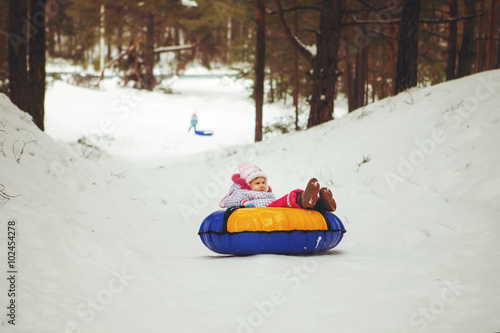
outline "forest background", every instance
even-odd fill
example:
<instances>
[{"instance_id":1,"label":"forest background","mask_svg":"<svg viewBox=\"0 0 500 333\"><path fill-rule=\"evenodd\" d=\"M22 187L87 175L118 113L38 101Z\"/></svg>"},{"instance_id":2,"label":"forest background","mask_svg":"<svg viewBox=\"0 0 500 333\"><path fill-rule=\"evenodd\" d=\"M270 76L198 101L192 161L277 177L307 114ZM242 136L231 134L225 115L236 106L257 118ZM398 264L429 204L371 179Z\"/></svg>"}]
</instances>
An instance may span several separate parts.
<instances>
[{"instance_id":1,"label":"forest background","mask_svg":"<svg viewBox=\"0 0 500 333\"><path fill-rule=\"evenodd\" d=\"M19 108L30 113L38 126L43 130L44 99L46 80L45 66L48 61L63 59L98 72L116 73L123 78L123 83L151 91L160 84L163 77L157 75L155 68L164 53L175 54L170 63L171 75L178 74L191 62L197 62L208 68L223 67L236 69L241 77L253 78L256 107L256 141L262 140L262 104L293 99L297 116L304 109L309 112L308 128L332 119L334 102L339 95L345 96L350 111L415 86L425 86L500 67L500 24L495 20L500 15L496 0L307 0L169 0L125 1L98 0L77 1L67 0L10 0L0 2L0 91L6 93ZM77 82L96 87L101 79L97 76Z\"/></svg>"}]
</instances>

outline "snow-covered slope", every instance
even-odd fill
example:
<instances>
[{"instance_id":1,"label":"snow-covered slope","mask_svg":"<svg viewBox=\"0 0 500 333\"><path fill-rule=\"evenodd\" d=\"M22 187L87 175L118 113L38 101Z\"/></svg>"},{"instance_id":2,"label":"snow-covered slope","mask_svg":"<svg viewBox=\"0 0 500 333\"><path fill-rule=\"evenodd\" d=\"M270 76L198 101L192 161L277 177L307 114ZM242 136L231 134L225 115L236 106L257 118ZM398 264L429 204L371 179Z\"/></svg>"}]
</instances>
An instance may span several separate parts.
<instances>
[{"instance_id":1,"label":"snow-covered slope","mask_svg":"<svg viewBox=\"0 0 500 333\"><path fill-rule=\"evenodd\" d=\"M500 246L500 156L498 151L500 139L500 71L491 71L424 89L417 89L374 103L341 118L307 131L275 137L258 144L246 143L254 125L248 115L249 102L237 91L211 84L205 96L202 85L188 84L176 96L145 94L140 101L152 102L147 113L140 107L129 107L129 117L112 119L117 126L112 144L100 148L129 159L125 160L82 145L57 142L40 131L4 95L0 96L0 191L12 197L0 196L0 240L4 254L0 256L0 266L7 276L7 235L9 221L16 222L16 297L7 296L10 281L0 278L2 332L314 332L499 332L500 286L498 282ZM249 160L264 169L277 196L296 188L302 188L310 177L317 177L322 185L331 187L338 204L337 213L348 230L338 248L318 256L283 256L265 255L245 257L218 256L204 247L196 233L203 218L218 208L218 202L230 186L230 177L242 160ZM80 91L81 96L68 94L70 87L56 85L47 97L50 136L73 143L89 128L110 127L97 121L88 126L88 119L99 120L110 95L120 103L123 90L99 91ZM165 141L176 140L178 144L166 147L159 139L157 127L150 131L146 125L164 122L187 123L192 109L204 103L210 106L212 122L220 125L211 145L201 141L202 150L188 133L164 131ZM247 114L238 131L223 132L235 122L227 119L236 102ZM50 112L72 97L77 110L68 106L68 119L56 124ZM15 326L8 323L9 300L16 300ZM158 108L166 102L175 110L171 119ZM182 150L198 153L183 157ZM218 86L220 94L210 98ZM95 106L85 108L86 100ZM203 101L195 100L198 91Z\"/></svg>"}]
</instances>

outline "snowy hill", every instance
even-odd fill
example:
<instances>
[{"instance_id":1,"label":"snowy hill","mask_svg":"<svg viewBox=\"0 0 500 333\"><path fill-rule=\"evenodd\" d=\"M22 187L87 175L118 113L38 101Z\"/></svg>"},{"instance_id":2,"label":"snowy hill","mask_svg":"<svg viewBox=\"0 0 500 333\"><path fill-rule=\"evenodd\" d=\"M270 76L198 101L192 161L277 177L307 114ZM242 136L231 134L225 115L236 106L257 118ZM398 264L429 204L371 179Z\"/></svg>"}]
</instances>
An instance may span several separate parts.
<instances>
[{"instance_id":1,"label":"snowy hill","mask_svg":"<svg viewBox=\"0 0 500 333\"><path fill-rule=\"evenodd\" d=\"M15 227L15 296L9 296L10 280L0 278L1 332L322 332L500 332L500 263L500 174L498 149L500 140L500 71L491 71L424 89L415 89L367 106L343 117L303 132L274 137L257 144L250 143L254 126L252 104L244 90L222 78L174 82L175 95L146 93L134 96L132 90L108 87L100 91L86 90L57 82L47 94L47 134L41 132L4 95L0 97L0 239L5 254L0 255L0 266L9 279L7 256L8 226ZM337 213L348 230L339 246L326 254L314 256L286 256L264 255L245 257L218 256L204 247L196 234L203 218L218 208L218 202L230 186L230 176L244 159L259 165L268 175L273 190L279 197L294 188L303 188L310 177L317 177L322 185L331 187L338 205ZM208 139L186 133L192 111L201 112L200 117L216 134ZM280 116L286 109L269 105L265 117ZM15 326L11 326L8 305L15 300ZM87 144L75 144L82 137Z\"/></svg>"}]
</instances>

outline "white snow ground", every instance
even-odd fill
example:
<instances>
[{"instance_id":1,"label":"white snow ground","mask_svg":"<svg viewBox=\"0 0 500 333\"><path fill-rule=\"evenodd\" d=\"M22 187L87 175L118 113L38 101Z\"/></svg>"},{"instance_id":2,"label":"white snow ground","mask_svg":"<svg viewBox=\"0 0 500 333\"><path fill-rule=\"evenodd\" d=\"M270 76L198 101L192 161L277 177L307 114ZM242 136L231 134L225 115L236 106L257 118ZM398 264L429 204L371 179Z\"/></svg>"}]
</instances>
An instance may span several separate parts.
<instances>
[{"instance_id":1,"label":"white snow ground","mask_svg":"<svg viewBox=\"0 0 500 333\"><path fill-rule=\"evenodd\" d=\"M253 145L254 117L253 105L243 87L226 78L197 78L178 80L171 84L176 94L169 95L116 88L108 81L102 90L89 90L57 82L47 93L46 133L39 132L27 116L12 105L6 96L0 94L0 194L0 268L3 276L0 280L0 332L94 332L116 333L131 332L364 332L500 332L500 154L500 71L491 71L424 89L415 89L378 102L308 131L274 137ZM268 174L270 184L277 196L303 186L311 176L332 189L338 205L337 213L348 230L339 246L323 255L309 256L260 255L245 257L220 256L207 250L196 235L202 219L215 210L230 185L230 176L244 159L259 165ZM193 110L199 113L201 129L214 129L214 137L200 137L186 133ZM268 105L265 111L267 121L291 109ZM8 241L16 241L14 268L8 268ZM107 153L76 143L82 137ZM14 301L15 327L8 307ZM8 240L9 223L17 234ZM7 280L14 275L15 286Z\"/></svg>"}]
</instances>

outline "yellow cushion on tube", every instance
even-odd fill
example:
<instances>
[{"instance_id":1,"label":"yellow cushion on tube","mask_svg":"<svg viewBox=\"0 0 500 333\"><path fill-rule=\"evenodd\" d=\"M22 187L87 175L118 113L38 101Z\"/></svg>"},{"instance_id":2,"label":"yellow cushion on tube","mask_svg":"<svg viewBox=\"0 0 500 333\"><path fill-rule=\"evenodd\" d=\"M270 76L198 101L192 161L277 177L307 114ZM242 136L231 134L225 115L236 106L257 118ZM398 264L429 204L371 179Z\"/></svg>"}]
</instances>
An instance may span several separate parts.
<instances>
[{"instance_id":1,"label":"yellow cushion on tube","mask_svg":"<svg viewBox=\"0 0 500 333\"><path fill-rule=\"evenodd\" d=\"M294 208L257 208L239 209L230 215L227 224L227 232L262 231L269 232L273 231L308 230L328 230L327 224L322 214L316 211Z\"/></svg>"}]
</instances>

